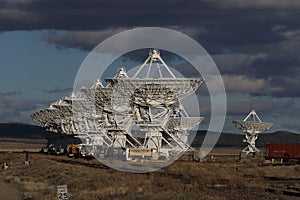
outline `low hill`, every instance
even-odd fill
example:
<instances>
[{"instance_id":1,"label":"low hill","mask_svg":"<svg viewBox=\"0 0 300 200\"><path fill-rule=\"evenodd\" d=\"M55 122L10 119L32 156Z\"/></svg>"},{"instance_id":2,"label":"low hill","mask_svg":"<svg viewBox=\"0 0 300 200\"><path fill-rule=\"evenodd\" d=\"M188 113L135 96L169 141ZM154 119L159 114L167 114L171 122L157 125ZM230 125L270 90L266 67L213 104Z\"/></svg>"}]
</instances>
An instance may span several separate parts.
<instances>
[{"instance_id":1,"label":"low hill","mask_svg":"<svg viewBox=\"0 0 300 200\"><path fill-rule=\"evenodd\" d=\"M258 146L263 146L264 144L271 143L289 144L296 143L300 143L300 134L298 134L286 131L276 131L276 132L264 134L261 134L258 139L258 143L257 141Z\"/></svg>"},{"instance_id":2,"label":"low hill","mask_svg":"<svg viewBox=\"0 0 300 200\"><path fill-rule=\"evenodd\" d=\"M257 146L262 148L265 144L270 143L290 144L295 143L300 143L300 134L298 134L286 131L277 131L273 133L264 133L260 134L257 140ZM245 138L244 134L222 133L221 134L216 145L214 146L219 147L243 147L246 145L243 141L244 137ZM198 131L192 144L192 146L201 146L205 137L207 133L207 131ZM212 138L217 137L217 134L215 133L210 132ZM208 145L211 145L208 140Z\"/></svg>"},{"instance_id":3,"label":"low hill","mask_svg":"<svg viewBox=\"0 0 300 200\"><path fill-rule=\"evenodd\" d=\"M46 137L46 131L42 128L38 126L20 123L0 123L0 138L15 138L34 139L42 139Z\"/></svg>"},{"instance_id":4,"label":"low hill","mask_svg":"<svg viewBox=\"0 0 300 200\"><path fill-rule=\"evenodd\" d=\"M0 138L14 138L37 139L41 139L46 138L46 131L42 128L38 126L26 124L18 123L0 123ZM264 146L267 143L279 143L283 144L294 143L300 143L300 134L293 133L286 131L277 131L273 133L264 133L260 135L257 141L257 146L260 147ZM222 133L218 139L216 147L244 147L246 143L243 143L244 135L242 134L226 133ZM201 146L202 143L208 131L197 131L197 133L194 133L195 137L194 142L193 140L192 146ZM217 134L210 132L212 138L217 139ZM58 134L57 137L52 137L48 139L53 140L60 138ZM61 136L64 138L67 136ZM210 141L207 142L210 143Z\"/></svg>"}]
</instances>

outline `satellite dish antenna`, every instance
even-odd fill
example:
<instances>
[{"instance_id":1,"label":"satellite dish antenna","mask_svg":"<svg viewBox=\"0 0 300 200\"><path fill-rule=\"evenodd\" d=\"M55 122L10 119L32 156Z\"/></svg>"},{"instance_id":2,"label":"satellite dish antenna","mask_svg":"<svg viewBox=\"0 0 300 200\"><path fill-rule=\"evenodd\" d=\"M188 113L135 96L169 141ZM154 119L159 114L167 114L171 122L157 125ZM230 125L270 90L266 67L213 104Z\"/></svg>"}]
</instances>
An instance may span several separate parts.
<instances>
[{"instance_id":1,"label":"satellite dish antenna","mask_svg":"<svg viewBox=\"0 0 300 200\"><path fill-rule=\"evenodd\" d=\"M168 161L171 161L180 156L186 150L193 150L188 140L189 132L192 128L197 127L202 121L204 117L192 117L188 115L181 101L188 96L194 94L196 90L205 80L201 78L176 78L169 66L165 63L157 49L151 49L147 58L132 77L128 77L125 68L120 68L114 77L105 79L107 86L103 86L99 79L95 83L92 87L87 88L83 87L77 92L55 102L48 108L38 111L31 116L34 122L50 131L74 135L82 140L82 145L89 148L89 152L94 155L101 154L108 160L117 157L128 160L133 160L137 157L141 157L140 160L150 156L152 160L158 160L162 157Z\"/></svg>"},{"instance_id":2,"label":"satellite dish antenna","mask_svg":"<svg viewBox=\"0 0 300 200\"><path fill-rule=\"evenodd\" d=\"M244 157L250 154L252 154L252 156L256 156L259 151L260 151L255 145L255 143L258 137L259 133L260 133L269 129L274 124L267 122L262 122L258 115L257 114L253 109L244 120L237 120L233 121L234 126L243 131L246 135L245 134L245 138L243 141L248 144L247 145L242 151L241 153L241 157Z\"/></svg>"}]
</instances>

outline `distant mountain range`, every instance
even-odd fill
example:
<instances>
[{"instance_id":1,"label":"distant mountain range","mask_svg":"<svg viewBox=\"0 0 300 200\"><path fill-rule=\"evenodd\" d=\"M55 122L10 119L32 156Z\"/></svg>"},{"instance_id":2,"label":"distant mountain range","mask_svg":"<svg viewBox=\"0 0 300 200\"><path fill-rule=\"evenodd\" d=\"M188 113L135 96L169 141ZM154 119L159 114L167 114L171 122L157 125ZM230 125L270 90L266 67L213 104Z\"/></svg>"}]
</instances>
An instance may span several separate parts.
<instances>
[{"instance_id":1,"label":"distant mountain range","mask_svg":"<svg viewBox=\"0 0 300 200\"><path fill-rule=\"evenodd\" d=\"M286 131L275 131L277 132L269 133L264 133L260 134L257 140L256 145L256 146L261 147L265 146L265 144L270 143L290 144L295 143L299 143L300 145L300 134L298 134ZM226 133L222 132L220 136L216 145L214 146L219 147L243 147L246 145L243 141L244 138L245 140L245 135L243 134ZM198 131L192 144L192 146L200 146L203 142L205 135L206 137L207 131ZM217 135L214 133L210 133L208 133L213 135L211 136Z\"/></svg>"},{"instance_id":2,"label":"distant mountain range","mask_svg":"<svg viewBox=\"0 0 300 200\"><path fill-rule=\"evenodd\" d=\"M46 131L42 128L38 126L20 123L0 123L0 138L15 138L34 139L42 139L46 137Z\"/></svg>"},{"instance_id":3,"label":"distant mountain range","mask_svg":"<svg viewBox=\"0 0 300 200\"><path fill-rule=\"evenodd\" d=\"M47 132L42 128L38 126L20 123L0 123L0 138L13 138L36 139L41 139L46 138ZM264 146L267 143L279 143L283 144L294 143L300 143L300 134L298 134L286 131L277 131L273 133L264 133L260 135L257 141L257 146L260 147ZM226 133L222 133L220 136L216 145L216 147L242 147L246 145L243 143L244 135L242 134ZM201 146L202 143L208 131L199 131L195 134L195 138L191 146ZM210 133L213 138L216 134L214 133Z\"/></svg>"}]
</instances>

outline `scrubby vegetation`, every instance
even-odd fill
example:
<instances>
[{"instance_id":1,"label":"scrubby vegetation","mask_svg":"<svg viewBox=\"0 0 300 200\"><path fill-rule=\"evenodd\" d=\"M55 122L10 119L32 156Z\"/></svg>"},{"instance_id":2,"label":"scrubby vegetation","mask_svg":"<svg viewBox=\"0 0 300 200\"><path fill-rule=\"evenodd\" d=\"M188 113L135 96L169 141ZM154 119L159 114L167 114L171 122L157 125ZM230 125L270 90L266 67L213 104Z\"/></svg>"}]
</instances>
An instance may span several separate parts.
<instances>
[{"instance_id":1,"label":"scrubby vegetation","mask_svg":"<svg viewBox=\"0 0 300 200\"><path fill-rule=\"evenodd\" d=\"M11 184L18 185L22 196L21 199L57 199L57 186L65 184L68 185L70 199L85 199L89 200L100 199L112 199L119 200L128 199L132 200L137 199L205 199L297 199L296 197L284 196L280 191L287 189L287 187L299 188L300 173L299 166L260 166L258 165L261 160L253 159L238 162L232 157L219 157L215 156L214 159L208 159L204 162L186 162L178 161L167 167L158 171L145 174L133 174L117 171L109 168L103 165L96 160L88 160L67 158L66 156L50 156L43 154L33 154L35 158L34 162L29 165L24 165L24 153L14 153L12 163L7 171L2 170L1 177L6 183ZM10 153L0 153L0 162L8 162L11 157ZM274 189L274 193L266 192L271 189Z\"/></svg>"}]
</instances>

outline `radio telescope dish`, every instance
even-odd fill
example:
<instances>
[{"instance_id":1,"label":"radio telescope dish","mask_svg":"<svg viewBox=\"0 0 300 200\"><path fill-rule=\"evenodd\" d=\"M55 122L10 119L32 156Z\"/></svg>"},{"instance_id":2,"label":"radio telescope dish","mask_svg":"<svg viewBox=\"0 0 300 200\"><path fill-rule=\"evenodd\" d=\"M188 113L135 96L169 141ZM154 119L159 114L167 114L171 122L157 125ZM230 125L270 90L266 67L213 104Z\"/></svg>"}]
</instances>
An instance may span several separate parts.
<instances>
[{"instance_id":1,"label":"radio telescope dish","mask_svg":"<svg viewBox=\"0 0 300 200\"><path fill-rule=\"evenodd\" d=\"M243 131L246 135L245 134L246 139L244 139L244 142L248 144L247 145L242 151L242 155L246 154L244 155L252 154L252 156L254 156L260 151L255 145L255 143L258 137L259 133L260 133L269 129L270 129L273 124L268 122L262 122L255 111L253 109L244 120L237 120L233 121L234 126Z\"/></svg>"},{"instance_id":2,"label":"radio telescope dish","mask_svg":"<svg viewBox=\"0 0 300 200\"><path fill-rule=\"evenodd\" d=\"M82 87L76 94L72 94L51 104L49 108L43 109L31 115L34 122L52 132L70 134L80 138L84 146L89 147L91 153L97 157L113 159L120 158L128 161L134 159L160 160L162 158L168 161L174 160L186 150L193 150L188 141L189 131L200 124L204 118L202 117L190 117L185 110L181 101L186 97L195 93L196 89L205 81L201 78L177 78L163 60L158 50L151 49L147 58L132 77L128 77L125 68L119 68L117 73L114 77L105 79L107 86L103 86L100 80L96 80L93 86L89 88Z\"/></svg>"}]
</instances>

